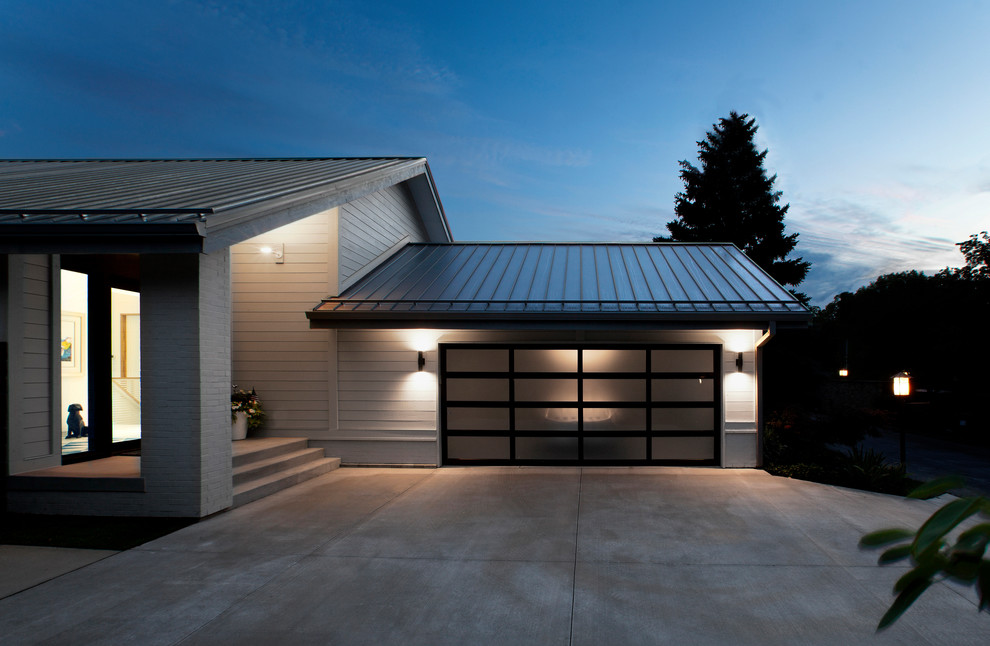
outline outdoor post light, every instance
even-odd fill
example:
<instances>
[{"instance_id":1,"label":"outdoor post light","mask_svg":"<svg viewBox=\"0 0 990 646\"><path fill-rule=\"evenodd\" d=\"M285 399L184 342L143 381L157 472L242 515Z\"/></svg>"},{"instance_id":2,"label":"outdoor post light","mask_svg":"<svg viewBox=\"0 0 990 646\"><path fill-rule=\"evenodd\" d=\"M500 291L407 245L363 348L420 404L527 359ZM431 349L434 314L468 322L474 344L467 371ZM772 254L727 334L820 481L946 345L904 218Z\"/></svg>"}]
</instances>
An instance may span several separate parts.
<instances>
[{"instance_id":1,"label":"outdoor post light","mask_svg":"<svg viewBox=\"0 0 990 646\"><path fill-rule=\"evenodd\" d=\"M908 372L902 371L893 376L892 380L893 386L893 393L896 399L903 401L911 392L911 377ZM900 462L902 466L906 464L906 437L903 422L899 423L900 431Z\"/></svg>"}]
</instances>

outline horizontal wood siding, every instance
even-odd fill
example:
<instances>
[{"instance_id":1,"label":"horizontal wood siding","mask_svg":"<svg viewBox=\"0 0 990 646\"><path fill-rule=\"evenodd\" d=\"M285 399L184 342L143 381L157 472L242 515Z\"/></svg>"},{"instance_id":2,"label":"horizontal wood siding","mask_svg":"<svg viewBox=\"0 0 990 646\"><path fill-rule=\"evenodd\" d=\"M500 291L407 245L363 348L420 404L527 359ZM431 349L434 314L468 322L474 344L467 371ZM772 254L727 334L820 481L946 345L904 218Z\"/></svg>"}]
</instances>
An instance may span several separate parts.
<instances>
[{"instance_id":1,"label":"horizontal wood siding","mask_svg":"<svg viewBox=\"0 0 990 646\"><path fill-rule=\"evenodd\" d=\"M52 280L52 257L45 255L14 255L7 258L8 266L7 306L8 366L8 413L10 452L9 459L10 473L17 473L60 464L60 454L56 449L52 392L53 341L51 300Z\"/></svg>"},{"instance_id":2,"label":"horizontal wood siding","mask_svg":"<svg viewBox=\"0 0 990 646\"><path fill-rule=\"evenodd\" d=\"M427 351L427 364L423 372L417 371L417 352L414 348L408 332L386 331L340 330L338 334L338 373L340 433L355 437L380 437L383 432L398 432L398 436L435 438L437 425L436 350Z\"/></svg>"},{"instance_id":3,"label":"horizontal wood siding","mask_svg":"<svg viewBox=\"0 0 990 646\"><path fill-rule=\"evenodd\" d=\"M427 233L409 192L404 184L398 184L340 207L340 260L339 271L341 283L394 245L405 236L409 236L412 242L428 242Z\"/></svg>"},{"instance_id":4,"label":"horizontal wood siding","mask_svg":"<svg viewBox=\"0 0 990 646\"><path fill-rule=\"evenodd\" d=\"M337 228L337 209L330 209L236 245L231 250L232 332L232 379L241 389L256 389L268 415L262 434L269 436L323 437L336 422L330 395L333 363L332 331L310 329L304 313L336 289L335 245ZM284 263L276 264L271 256L259 252L267 244L284 244Z\"/></svg>"}]
</instances>

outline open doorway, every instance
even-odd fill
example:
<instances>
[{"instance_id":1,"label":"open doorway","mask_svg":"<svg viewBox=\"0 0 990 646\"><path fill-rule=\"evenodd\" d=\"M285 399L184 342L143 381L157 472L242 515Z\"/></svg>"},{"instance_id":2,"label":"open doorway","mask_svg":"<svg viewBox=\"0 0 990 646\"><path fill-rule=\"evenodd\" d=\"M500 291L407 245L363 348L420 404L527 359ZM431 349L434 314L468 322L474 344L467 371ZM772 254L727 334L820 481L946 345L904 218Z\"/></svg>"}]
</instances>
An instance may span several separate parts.
<instances>
[{"instance_id":1,"label":"open doorway","mask_svg":"<svg viewBox=\"0 0 990 646\"><path fill-rule=\"evenodd\" d=\"M63 257L60 294L61 326L58 352L61 369L61 436L63 463L100 458L113 454L139 450L141 435L141 370L140 295L136 277L128 277L125 271L113 271L122 263L115 263L113 257L76 257Z\"/></svg>"}]
</instances>

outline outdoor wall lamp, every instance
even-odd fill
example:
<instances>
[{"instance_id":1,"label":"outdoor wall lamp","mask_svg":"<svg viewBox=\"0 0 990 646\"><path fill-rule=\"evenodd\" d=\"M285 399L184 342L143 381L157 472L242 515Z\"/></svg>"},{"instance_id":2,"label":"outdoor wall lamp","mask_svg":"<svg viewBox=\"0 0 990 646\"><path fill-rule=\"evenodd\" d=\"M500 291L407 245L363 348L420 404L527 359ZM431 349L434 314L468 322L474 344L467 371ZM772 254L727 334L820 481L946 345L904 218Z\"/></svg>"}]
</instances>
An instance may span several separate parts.
<instances>
[{"instance_id":1,"label":"outdoor wall lamp","mask_svg":"<svg viewBox=\"0 0 990 646\"><path fill-rule=\"evenodd\" d=\"M263 254L268 255L272 255L276 264L284 264L284 243L276 243L278 244L273 244L262 246L259 251Z\"/></svg>"},{"instance_id":2,"label":"outdoor wall lamp","mask_svg":"<svg viewBox=\"0 0 990 646\"><path fill-rule=\"evenodd\" d=\"M425 366L426 360L424 352L421 349L418 353L417 361L418 367L418 371L423 371Z\"/></svg>"},{"instance_id":3,"label":"outdoor wall lamp","mask_svg":"<svg viewBox=\"0 0 990 646\"><path fill-rule=\"evenodd\" d=\"M893 385L893 394L898 397L905 397L911 395L911 377L909 373L904 371L902 371L892 377Z\"/></svg>"},{"instance_id":4,"label":"outdoor wall lamp","mask_svg":"<svg viewBox=\"0 0 990 646\"><path fill-rule=\"evenodd\" d=\"M742 372L743 370L744 361L742 352L738 352L735 362L736 367L738 372Z\"/></svg>"},{"instance_id":5,"label":"outdoor wall lamp","mask_svg":"<svg viewBox=\"0 0 990 646\"><path fill-rule=\"evenodd\" d=\"M844 368L842 368L838 370L838 375L841 377L847 377L849 373L848 369Z\"/></svg>"}]
</instances>

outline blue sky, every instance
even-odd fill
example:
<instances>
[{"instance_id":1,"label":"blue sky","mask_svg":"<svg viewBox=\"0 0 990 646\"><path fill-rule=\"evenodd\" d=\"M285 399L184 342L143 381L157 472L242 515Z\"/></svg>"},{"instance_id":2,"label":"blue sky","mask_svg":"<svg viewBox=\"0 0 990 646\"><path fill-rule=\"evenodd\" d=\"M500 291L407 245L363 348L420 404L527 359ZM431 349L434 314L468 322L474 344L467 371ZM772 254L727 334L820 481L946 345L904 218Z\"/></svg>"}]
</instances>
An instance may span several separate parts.
<instances>
[{"instance_id":1,"label":"blue sky","mask_svg":"<svg viewBox=\"0 0 990 646\"><path fill-rule=\"evenodd\" d=\"M489 2L253 2L0 0L0 157L427 156L457 240L650 240L672 218L679 159L696 160L696 142L729 110L750 113L760 126L758 146L769 149L767 165L790 207L787 230L801 234L797 252L815 264L802 288L820 305L889 271L934 270L964 261L954 244L990 225L990 3L976 1L742 2Z\"/></svg>"}]
</instances>

